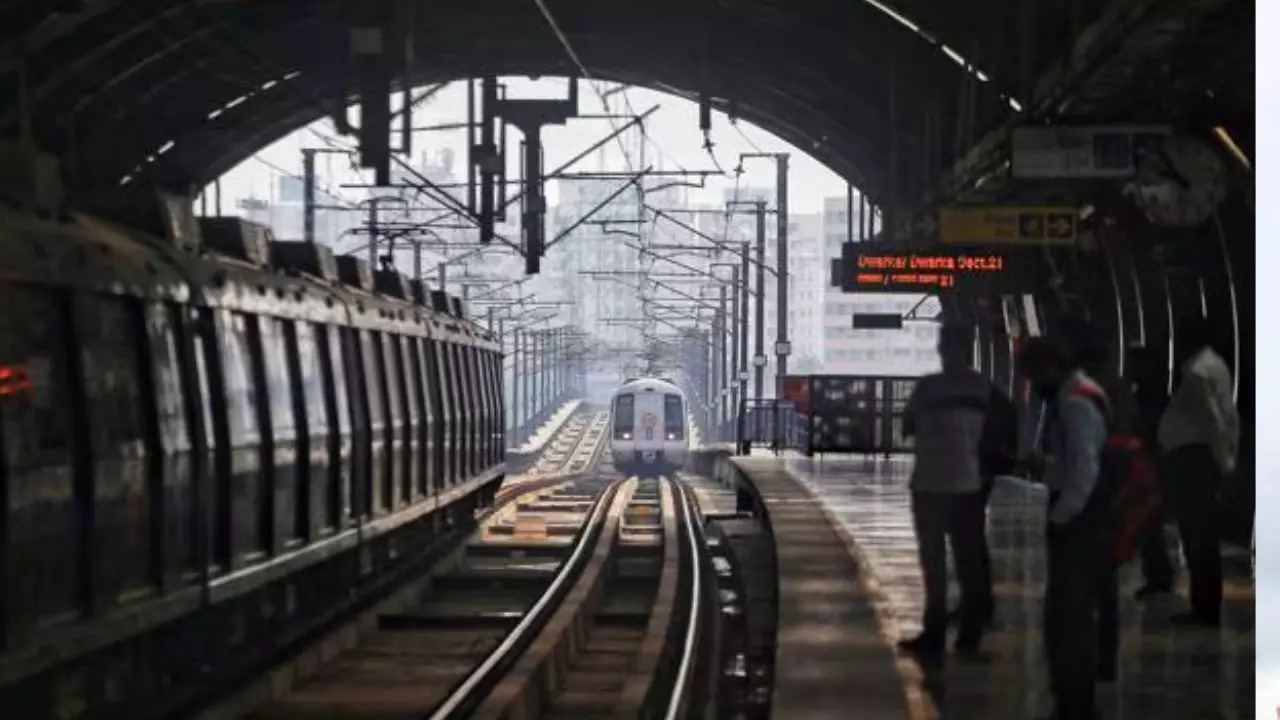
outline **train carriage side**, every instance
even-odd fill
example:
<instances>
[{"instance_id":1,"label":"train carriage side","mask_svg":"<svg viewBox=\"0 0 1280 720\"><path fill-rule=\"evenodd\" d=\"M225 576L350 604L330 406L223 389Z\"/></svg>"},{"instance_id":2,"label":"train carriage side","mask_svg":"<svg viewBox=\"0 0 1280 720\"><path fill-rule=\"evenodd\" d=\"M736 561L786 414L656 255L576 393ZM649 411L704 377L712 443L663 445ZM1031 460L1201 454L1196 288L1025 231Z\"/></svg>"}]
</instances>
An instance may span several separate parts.
<instances>
[{"instance_id":1,"label":"train carriage side","mask_svg":"<svg viewBox=\"0 0 1280 720\"><path fill-rule=\"evenodd\" d=\"M211 667L220 672L241 655L274 652L277 644L349 599L350 591L394 569L440 529L427 515L444 504L483 492L501 479L501 457L477 457L463 476L464 457L448 458L445 438L458 427L445 414L445 399L460 380L439 359L466 343L479 371L480 358L497 356L491 338L474 325L410 302L233 257L193 254L89 217L57 225L0 209L0 293L9 311L0 318L0 548L0 660L42 646L38 661L8 666L7 683L42 672L50 688L85 671L76 658L107 664L93 676L114 684L120 712L178 703ZM162 694L130 683L154 675L134 663L155 663L174 680ZM284 610L264 616L258 606ZM462 419L469 408L450 407Z\"/></svg>"}]
</instances>

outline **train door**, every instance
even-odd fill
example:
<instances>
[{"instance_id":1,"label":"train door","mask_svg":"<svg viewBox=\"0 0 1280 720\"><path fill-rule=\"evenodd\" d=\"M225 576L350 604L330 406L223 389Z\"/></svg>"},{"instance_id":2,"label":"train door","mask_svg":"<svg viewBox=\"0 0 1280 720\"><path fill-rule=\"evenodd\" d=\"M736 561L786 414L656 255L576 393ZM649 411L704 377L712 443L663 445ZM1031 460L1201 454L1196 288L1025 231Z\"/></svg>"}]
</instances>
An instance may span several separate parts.
<instances>
[{"instance_id":1,"label":"train door","mask_svg":"<svg viewBox=\"0 0 1280 720\"><path fill-rule=\"evenodd\" d=\"M650 389L635 395L635 409L634 413L637 423L635 434L635 449L642 452L655 452L662 448L664 428L663 423L665 408L662 394L654 392Z\"/></svg>"}]
</instances>

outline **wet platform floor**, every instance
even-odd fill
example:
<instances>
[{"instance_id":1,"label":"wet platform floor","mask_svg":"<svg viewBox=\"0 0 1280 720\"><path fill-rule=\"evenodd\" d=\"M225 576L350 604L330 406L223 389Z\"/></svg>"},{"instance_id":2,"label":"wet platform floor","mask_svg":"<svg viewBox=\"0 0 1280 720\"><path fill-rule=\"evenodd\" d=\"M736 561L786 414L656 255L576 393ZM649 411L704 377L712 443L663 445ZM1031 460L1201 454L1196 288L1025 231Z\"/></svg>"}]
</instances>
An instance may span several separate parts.
<instances>
[{"instance_id":1,"label":"wet platform floor","mask_svg":"<svg viewBox=\"0 0 1280 720\"><path fill-rule=\"evenodd\" d=\"M1176 557L1182 582L1178 594L1138 603L1132 597L1142 578L1136 561L1123 568L1121 676L1118 683L1098 686L1103 719L1230 720L1254 716L1254 594L1247 555L1225 559L1226 581L1223 627L1216 629L1174 627L1168 617L1185 609L1185 573ZM920 677L942 718L949 720L1010 720L1045 716L1050 706L1040 629L1044 577L1044 488L1001 478L993 495L988 530L992 553L998 624L984 639L984 658L962 661L952 657L941 667L921 671ZM910 513L907 480L911 465L910 458L815 460L791 456L777 461L822 501L832 515L850 532L878 590L876 602L886 634L895 639L910 637L920 630L923 594ZM748 461L752 466L767 460L757 455ZM1179 548L1171 538L1171 553Z\"/></svg>"}]
</instances>

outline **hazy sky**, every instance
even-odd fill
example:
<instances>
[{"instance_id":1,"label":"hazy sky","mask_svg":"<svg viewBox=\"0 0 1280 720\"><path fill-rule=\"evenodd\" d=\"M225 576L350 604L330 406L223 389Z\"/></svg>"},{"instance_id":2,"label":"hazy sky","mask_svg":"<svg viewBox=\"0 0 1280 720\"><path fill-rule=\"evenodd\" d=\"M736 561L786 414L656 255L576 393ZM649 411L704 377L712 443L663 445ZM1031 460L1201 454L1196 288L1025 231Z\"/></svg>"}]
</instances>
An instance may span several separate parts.
<instances>
[{"instance_id":1,"label":"hazy sky","mask_svg":"<svg viewBox=\"0 0 1280 720\"><path fill-rule=\"evenodd\" d=\"M709 178L705 190L690 190L692 200L720 204L724 190L734 188L733 170L741 152L787 152L791 154L788 200L792 213L820 213L824 196L845 196L844 181L803 152L743 120L735 128L721 112L714 113L712 135L715 159L703 148L696 103L664 93L634 88L607 98L614 114L642 113L657 104L661 108L646 121L645 164L662 165L664 169L716 170L716 161L730 176ZM250 195L268 200L280 171L301 174L301 147L326 147L325 140L353 146L353 139L339 137L328 120L321 120L270 145L223 177L223 211L233 212L237 201ZM543 130L546 170L557 166L609 133L612 123L604 119L580 119ZM466 85L454 82L415 110L414 127L466 120ZM465 130L417 132L414 139L415 164L424 151L432 155L447 147L455 153L455 173L465 180ZM616 141L606 145L603 159L594 154L573 167L571 171L628 170L628 161L638 168L640 161L638 134L629 130L623 137L629 153L625 158ZM337 190L342 183L371 183L372 172L352 172L348 161L340 155L320 155L317 164L321 185ZM508 97L565 97L567 83L560 79L531 80L520 78L508 80ZM738 182L745 186L773 188L776 172L772 160L751 160ZM587 115L605 112L599 94L613 85L583 81L580 86L579 111ZM519 154L519 131L508 129L509 163L513 168ZM554 202L558 192L555 182L548 185L548 202ZM364 196L360 190L348 190L352 198ZM624 119L612 121L620 127Z\"/></svg>"}]
</instances>

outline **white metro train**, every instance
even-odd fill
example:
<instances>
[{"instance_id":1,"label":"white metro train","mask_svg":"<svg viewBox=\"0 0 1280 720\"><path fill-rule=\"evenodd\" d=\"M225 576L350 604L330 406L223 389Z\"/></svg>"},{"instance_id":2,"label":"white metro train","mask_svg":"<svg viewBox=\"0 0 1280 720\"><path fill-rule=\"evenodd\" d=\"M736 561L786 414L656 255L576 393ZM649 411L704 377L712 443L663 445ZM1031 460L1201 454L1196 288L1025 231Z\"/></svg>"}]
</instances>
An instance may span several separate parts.
<instances>
[{"instance_id":1,"label":"white metro train","mask_svg":"<svg viewBox=\"0 0 1280 720\"><path fill-rule=\"evenodd\" d=\"M673 472L682 468L689 452L688 423L683 392L675 385L663 379L644 378L628 380L616 391L612 399L613 426L611 446L614 467L623 473L643 477L654 477Z\"/></svg>"}]
</instances>

